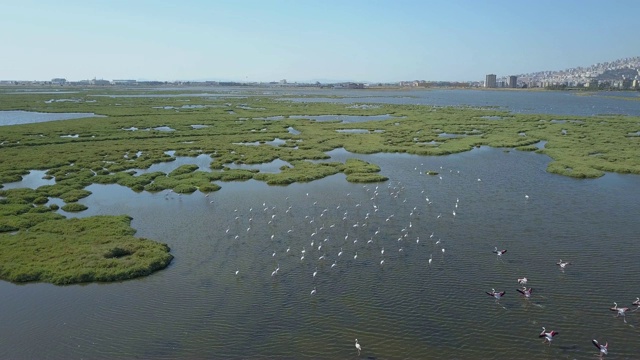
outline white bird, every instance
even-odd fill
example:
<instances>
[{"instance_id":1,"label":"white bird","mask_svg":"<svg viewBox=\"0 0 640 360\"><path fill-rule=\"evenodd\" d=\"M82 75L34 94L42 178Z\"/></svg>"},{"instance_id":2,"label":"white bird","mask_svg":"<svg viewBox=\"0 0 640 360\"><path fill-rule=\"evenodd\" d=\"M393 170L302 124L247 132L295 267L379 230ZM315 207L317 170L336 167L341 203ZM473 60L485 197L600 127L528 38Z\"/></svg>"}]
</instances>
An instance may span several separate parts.
<instances>
[{"instance_id":1,"label":"white bird","mask_svg":"<svg viewBox=\"0 0 640 360\"><path fill-rule=\"evenodd\" d=\"M317 274L318 270L317 271L317 266L316 269L313 273L313 277L315 278Z\"/></svg>"},{"instance_id":2,"label":"white bird","mask_svg":"<svg viewBox=\"0 0 640 360\"><path fill-rule=\"evenodd\" d=\"M333 267L337 266L337 262L334 262L331 266L331 268L335 268Z\"/></svg>"},{"instance_id":3,"label":"white bird","mask_svg":"<svg viewBox=\"0 0 640 360\"><path fill-rule=\"evenodd\" d=\"M494 291L496 290L492 288L492 291L490 292L486 292L487 295L492 296L497 300L495 301L499 301L501 297L502 297L505 295L506 291L498 292Z\"/></svg>"},{"instance_id":4,"label":"white bird","mask_svg":"<svg viewBox=\"0 0 640 360\"><path fill-rule=\"evenodd\" d=\"M626 323L626 319L625 314L629 309L628 307L618 307L616 302L614 302L614 307L610 308L611 311L616 311L617 313L616 317L622 316L625 323Z\"/></svg>"},{"instance_id":5,"label":"white bird","mask_svg":"<svg viewBox=\"0 0 640 360\"><path fill-rule=\"evenodd\" d=\"M382 247L381 251L381 255L384 255L384 247Z\"/></svg>"},{"instance_id":6,"label":"white bird","mask_svg":"<svg viewBox=\"0 0 640 360\"><path fill-rule=\"evenodd\" d=\"M517 291L521 293L525 298L530 298L533 289L532 288L528 288L524 287L521 289L517 289Z\"/></svg>"},{"instance_id":7,"label":"white bird","mask_svg":"<svg viewBox=\"0 0 640 360\"><path fill-rule=\"evenodd\" d=\"M552 340L554 336L558 335L558 332L553 330L549 332L546 332L546 328L544 327L542 327L542 331L539 335L540 338L544 338L543 341L543 343L547 341L550 346Z\"/></svg>"},{"instance_id":8,"label":"white bird","mask_svg":"<svg viewBox=\"0 0 640 360\"><path fill-rule=\"evenodd\" d=\"M235 275L238 275L239 274L239 270L236 270L235 273Z\"/></svg>"},{"instance_id":9,"label":"white bird","mask_svg":"<svg viewBox=\"0 0 640 360\"><path fill-rule=\"evenodd\" d=\"M354 256L354 260L357 259L358 256L357 251Z\"/></svg>"},{"instance_id":10,"label":"white bird","mask_svg":"<svg viewBox=\"0 0 640 360\"><path fill-rule=\"evenodd\" d=\"M529 280L525 277L521 278L518 278L517 280L520 285L526 285L528 281Z\"/></svg>"},{"instance_id":11,"label":"white bird","mask_svg":"<svg viewBox=\"0 0 640 360\"><path fill-rule=\"evenodd\" d=\"M340 252L338 254L339 258L341 256L343 252L342 248L341 246Z\"/></svg>"},{"instance_id":12,"label":"white bird","mask_svg":"<svg viewBox=\"0 0 640 360\"><path fill-rule=\"evenodd\" d=\"M603 356L608 354L608 342L607 342L604 344L600 344L597 340L593 339L592 342L599 350L600 354L599 353L601 360Z\"/></svg>"},{"instance_id":13,"label":"white bird","mask_svg":"<svg viewBox=\"0 0 640 360\"><path fill-rule=\"evenodd\" d=\"M445 249L443 247L442 249L442 253L444 254L445 253Z\"/></svg>"},{"instance_id":14,"label":"white bird","mask_svg":"<svg viewBox=\"0 0 640 360\"><path fill-rule=\"evenodd\" d=\"M313 287L315 288L311 291L310 295L315 295L316 293L316 287Z\"/></svg>"},{"instance_id":15,"label":"white bird","mask_svg":"<svg viewBox=\"0 0 640 360\"><path fill-rule=\"evenodd\" d=\"M385 261L383 258L380 262L381 267L384 263Z\"/></svg>"},{"instance_id":16,"label":"white bird","mask_svg":"<svg viewBox=\"0 0 640 360\"><path fill-rule=\"evenodd\" d=\"M560 259L557 263L557 266L558 264L563 271L565 269L567 265L571 265L571 262L564 262Z\"/></svg>"},{"instance_id":17,"label":"white bird","mask_svg":"<svg viewBox=\"0 0 640 360\"><path fill-rule=\"evenodd\" d=\"M500 250L499 251L497 247L494 247L493 253L497 254L497 256L501 256L508 251L506 249Z\"/></svg>"},{"instance_id":18,"label":"white bird","mask_svg":"<svg viewBox=\"0 0 640 360\"><path fill-rule=\"evenodd\" d=\"M430 254L430 257L428 261L428 264L431 265L432 261L432 254Z\"/></svg>"},{"instance_id":19,"label":"white bird","mask_svg":"<svg viewBox=\"0 0 640 360\"><path fill-rule=\"evenodd\" d=\"M360 355L362 349L360 344L358 343L358 339L355 339L355 346L358 352L358 355Z\"/></svg>"},{"instance_id":20,"label":"white bird","mask_svg":"<svg viewBox=\"0 0 640 360\"><path fill-rule=\"evenodd\" d=\"M636 306L639 306L640 308L640 297L637 297L635 301L632 304Z\"/></svg>"}]
</instances>

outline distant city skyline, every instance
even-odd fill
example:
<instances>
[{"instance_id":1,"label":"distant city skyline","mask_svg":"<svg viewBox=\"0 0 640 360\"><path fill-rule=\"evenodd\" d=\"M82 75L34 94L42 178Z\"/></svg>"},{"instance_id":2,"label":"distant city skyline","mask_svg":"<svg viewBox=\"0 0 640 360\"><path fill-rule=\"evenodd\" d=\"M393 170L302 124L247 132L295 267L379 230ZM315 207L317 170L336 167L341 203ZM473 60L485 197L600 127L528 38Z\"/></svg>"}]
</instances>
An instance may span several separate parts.
<instances>
[{"instance_id":1,"label":"distant city skyline","mask_svg":"<svg viewBox=\"0 0 640 360\"><path fill-rule=\"evenodd\" d=\"M267 82L285 79L289 82L390 82L403 80L452 81L483 81L486 74L501 74L497 77L579 67L638 55L637 39L634 31L640 2L633 0L581 0L521 2L502 0L473 1L469 0L427 2L418 0L380 1L356 0L344 1L227 0L209 1L187 0L179 3L161 0L91 2L76 0L57 2L26 0L18 2L0 0L3 18L0 29L6 35L2 45L3 55L0 59L0 80L47 80L64 77L69 80L100 79Z\"/></svg>"}]
</instances>

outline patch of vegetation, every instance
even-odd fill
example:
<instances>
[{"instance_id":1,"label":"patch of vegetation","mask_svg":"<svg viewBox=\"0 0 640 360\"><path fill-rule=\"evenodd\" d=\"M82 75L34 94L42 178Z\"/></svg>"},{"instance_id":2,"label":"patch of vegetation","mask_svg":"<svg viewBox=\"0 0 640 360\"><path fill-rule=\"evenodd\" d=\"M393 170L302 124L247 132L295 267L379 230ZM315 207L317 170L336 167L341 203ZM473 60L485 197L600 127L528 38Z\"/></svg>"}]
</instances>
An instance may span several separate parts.
<instances>
[{"instance_id":1,"label":"patch of vegetation","mask_svg":"<svg viewBox=\"0 0 640 360\"><path fill-rule=\"evenodd\" d=\"M92 218L61 220L49 220L34 226L27 231L19 231L15 234L0 233L0 278L11 282L29 282L33 281L48 282L60 285L97 281L101 282L125 280L146 275L166 267L173 258L167 245L148 240L134 237L135 230L130 227L131 218L126 216L97 216Z\"/></svg>"},{"instance_id":2,"label":"patch of vegetation","mask_svg":"<svg viewBox=\"0 0 640 360\"><path fill-rule=\"evenodd\" d=\"M62 206L61 209L67 212L80 212L85 210L89 208L86 205L78 203L70 203Z\"/></svg>"}]
</instances>

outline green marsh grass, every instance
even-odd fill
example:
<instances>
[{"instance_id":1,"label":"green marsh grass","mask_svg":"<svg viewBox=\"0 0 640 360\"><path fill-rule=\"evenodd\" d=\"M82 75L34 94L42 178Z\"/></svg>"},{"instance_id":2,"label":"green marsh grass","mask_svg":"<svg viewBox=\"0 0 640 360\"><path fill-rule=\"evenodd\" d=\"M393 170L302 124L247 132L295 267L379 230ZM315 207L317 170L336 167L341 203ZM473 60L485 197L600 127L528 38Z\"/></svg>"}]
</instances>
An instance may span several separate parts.
<instances>
[{"instance_id":1,"label":"green marsh grass","mask_svg":"<svg viewBox=\"0 0 640 360\"><path fill-rule=\"evenodd\" d=\"M124 280L146 275L166 267L172 259L168 246L153 241L134 237L135 230L130 227L131 218L126 216L96 216L91 218L79 219L48 220L31 227L28 231L19 231L15 234L0 233L0 246L3 250L0 254L0 279L16 282L39 281L62 285L67 284L97 281L103 282Z\"/></svg>"}]
</instances>

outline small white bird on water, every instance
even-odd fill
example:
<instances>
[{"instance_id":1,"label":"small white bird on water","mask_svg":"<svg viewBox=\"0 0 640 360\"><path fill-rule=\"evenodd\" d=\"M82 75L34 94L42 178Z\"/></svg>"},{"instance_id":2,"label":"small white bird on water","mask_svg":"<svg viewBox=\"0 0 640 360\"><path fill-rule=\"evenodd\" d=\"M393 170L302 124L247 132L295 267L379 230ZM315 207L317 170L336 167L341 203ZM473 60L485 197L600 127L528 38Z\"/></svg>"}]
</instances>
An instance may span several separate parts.
<instances>
[{"instance_id":1,"label":"small white bird on water","mask_svg":"<svg viewBox=\"0 0 640 360\"><path fill-rule=\"evenodd\" d=\"M316 287L313 287L315 288L311 291L310 295L315 295L316 293Z\"/></svg>"},{"instance_id":2,"label":"small white bird on water","mask_svg":"<svg viewBox=\"0 0 640 360\"><path fill-rule=\"evenodd\" d=\"M358 355L360 355L362 349L360 344L358 343L358 339L355 339L355 346L358 352Z\"/></svg>"}]
</instances>

